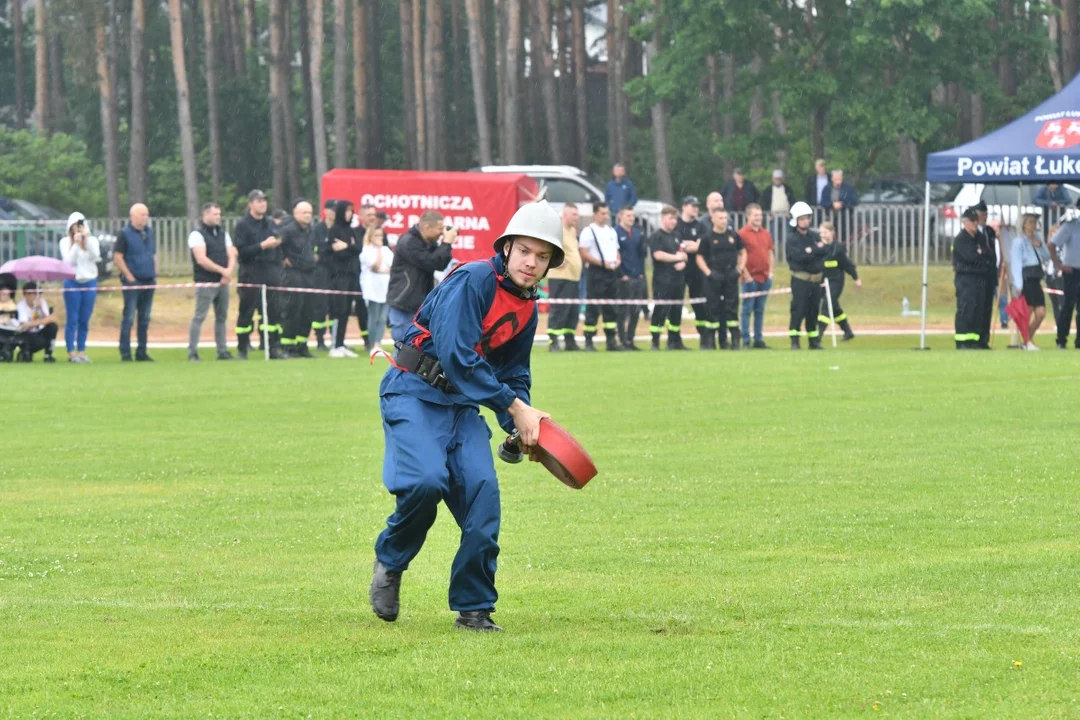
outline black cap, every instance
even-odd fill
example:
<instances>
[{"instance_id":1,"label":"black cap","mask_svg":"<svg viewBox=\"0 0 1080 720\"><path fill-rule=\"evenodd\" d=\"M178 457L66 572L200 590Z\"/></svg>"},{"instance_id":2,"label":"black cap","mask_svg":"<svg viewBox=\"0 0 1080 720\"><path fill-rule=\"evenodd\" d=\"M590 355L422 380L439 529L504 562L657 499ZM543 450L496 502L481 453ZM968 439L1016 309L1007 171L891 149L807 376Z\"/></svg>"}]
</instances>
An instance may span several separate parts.
<instances>
[{"instance_id":1,"label":"black cap","mask_svg":"<svg viewBox=\"0 0 1080 720\"><path fill-rule=\"evenodd\" d=\"M252 189L248 194L248 200L251 201L259 200L263 200L267 198L266 194L260 189Z\"/></svg>"},{"instance_id":2,"label":"black cap","mask_svg":"<svg viewBox=\"0 0 1080 720\"><path fill-rule=\"evenodd\" d=\"M689 205L700 206L700 203L697 197L692 195L687 195L689 196L684 197L682 201L683 206Z\"/></svg>"},{"instance_id":3,"label":"black cap","mask_svg":"<svg viewBox=\"0 0 1080 720\"><path fill-rule=\"evenodd\" d=\"M271 216L273 220L282 220L288 218L289 214L284 210L279 208L274 210Z\"/></svg>"},{"instance_id":4,"label":"black cap","mask_svg":"<svg viewBox=\"0 0 1080 720\"><path fill-rule=\"evenodd\" d=\"M973 207L974 210L984 212L989 212L985 201L980 200L980 202Z\"/></svg>"},{"instance_id":5,"label":"black cap","mask_svg":"<svg viewBox=\"0 0 1080 720\"><path fill-rule=\"evenodd\" d=\"M978 220L977 206L973 207L970 207L963 212L962 218L974 221Z\"/></svg>"},{"instance_id":6,"label":"black cap","mask_svg":"<svg viewBox=\"0 0 1080 720\"><path fill-rule=\"evenodd\" d=\"M334 209L338 201L334 199L327 199L324 203L324 209Z\"/></svg>"},{"instance_id":7,"label":"black cap","mask_svg":"<svg viewBox=\"0 0 1080 720\"><path fill-rule=\"evenodd\" d=\"M389 218L388 214L384 211L378 211L374 214L376 218L384 221L388 220Z\"/></svg>"}]
</instances>

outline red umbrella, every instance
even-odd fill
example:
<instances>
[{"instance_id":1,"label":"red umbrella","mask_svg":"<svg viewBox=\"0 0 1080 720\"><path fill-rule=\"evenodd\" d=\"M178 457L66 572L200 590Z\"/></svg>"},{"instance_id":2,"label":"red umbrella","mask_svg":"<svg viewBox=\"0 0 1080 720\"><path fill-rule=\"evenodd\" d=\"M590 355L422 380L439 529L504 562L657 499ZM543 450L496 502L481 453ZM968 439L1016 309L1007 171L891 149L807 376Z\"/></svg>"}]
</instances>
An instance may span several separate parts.
<instances>
[{"instance_id":1,"label":"red umbrella","mask_svg":"<svg viewBox=\"0 0 1080 720\"><path fill-rule=\"evenodd\" d=\"M1010 301L1006 307L1006 311L1009 317L1013 319L1025 345L1030 342L1030 324L1031 310L1025 298L1021 295Z\"/></svg>"}]
</instances>

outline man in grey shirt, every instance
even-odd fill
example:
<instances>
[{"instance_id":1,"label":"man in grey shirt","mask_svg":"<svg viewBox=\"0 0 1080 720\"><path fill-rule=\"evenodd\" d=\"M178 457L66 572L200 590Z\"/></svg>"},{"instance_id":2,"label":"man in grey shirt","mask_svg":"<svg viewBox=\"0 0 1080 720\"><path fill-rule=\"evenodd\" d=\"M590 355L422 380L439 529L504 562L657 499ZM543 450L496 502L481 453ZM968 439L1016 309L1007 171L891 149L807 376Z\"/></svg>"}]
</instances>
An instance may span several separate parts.
<instances>
[{"instance_id":1,"label":"man in grey shirt","mask_svg":"<svg viewBox=\"0 0 1080 720\"><path fill-rule=\"evenodd\" d=\"M1062 278L1064 295L1061 308L1057 318L1057 348L1066 350L1070 326L1074 309L1080 296L1080 216L1075 215L1063 223L1057 233L1050 239L1048 247L1051 258L1058 275ZM1080 349L1080 310L1077 314L1077 334L1074 347ZM1076 204L1080 207L1080 201Z\"/></svg>"}]
</instances>

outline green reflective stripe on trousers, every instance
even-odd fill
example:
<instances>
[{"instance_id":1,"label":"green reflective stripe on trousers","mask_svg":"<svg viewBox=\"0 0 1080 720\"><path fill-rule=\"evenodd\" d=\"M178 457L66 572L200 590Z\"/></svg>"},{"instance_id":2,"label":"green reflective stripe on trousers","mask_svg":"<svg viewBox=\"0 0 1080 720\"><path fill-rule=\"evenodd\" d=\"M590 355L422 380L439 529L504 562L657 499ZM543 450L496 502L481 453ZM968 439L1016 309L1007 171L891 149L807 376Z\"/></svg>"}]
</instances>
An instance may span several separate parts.
<instances>
[{"instance_id":1,"label":"green reflective stripe on trousers","mask_svg":"<svg viewBox=\"0 0 1080 720\"><path fill-rule=\"evenodd\" d=\"M695 320L695 326L698 327L707 327L709 323L707 322L709 321L699 320Z\"/></svg>"},{"instance_id":2,"label":"green reflective stripe on trousers","mask_svg":"<svg viewBox=\"0 0 1080 720\"><path fill-rule=\"evenodd\" d=\"M253 325L242 327L236 327L235 331L238 334L245 334L253 332Z\"/></svg>"},{"instance_id":3,"label":"green reflective stripe on trousers","mask_svg":"<svg viewBox=\"0 0 1080 720\"><path fill-rule=\"evenodd\" d=\"M955 335L955 342L979 341L981 336L977 333L959 334L959 333Z\"/></svg>"},{"instance_id":4,"label":"green reflective stripe on trousers","mask_svg":"<svg viewBox=\"0 0 1080 720\"><path fill-rule=\"evenodd\" d=\"M801 333L800 334L800 330L796 329L789 329L789 336L794 337L799 337Z\"/></svg>"},{"instance_id":5,"label":"green reflective stripe on trousers","mask_svg":"<svg viewBox=\"0 0 1080 720\"><path fill-rule=\"evenodd\" d=\"M827 268L834 268L838 267L838 261L834 260L829 260L824 263L824 267Z\"/></svg>"},{"instance_id":6,"label":"green reflective stripe on trousers","mask_svg":"<svg viewBox=\"0 0 1080 720\"><path fill-rule=\"evenodd\" d=\"M311 326L313 330L330 328L332 326L332 322L312 322Z\"/></svg>"},{"instance_id":7,"label":"green reflective stripe on trousers","mask_svg":"<svg viewBox=\"0 0 1080 720\"><path fill-rule=\"evenodd\" d=\"M587 333L595 333L597 329L597 326L593 325L592 326L588 325L584 325L583 327L583 331Z\"/></svg>"},{"instance_id":8,"label":"green reflective stripe on trousers","mask_svg":"<svg viewBox=\"0 0 1080 720\"><path fill-rule=\"evenodd\" d=\"M841 313L835 317L835 321L839 323L847 319L846 313Z\"/></svg>"},{"instance_id":9,"label":"green reflective stripe on trousers","mask_svg":"<svg viewBox=\"0 0 1080 720\"><path fill-rule=\"evenodd\" d=\"M283 345L289 346L296 345L297 341L293 339L289 338L281 338L279 342Z\"/></svg>"},{"instance_id":10,"label":"green reflective stripe on trousers","mask_svg":"<svg viewBox=\"0 0 1080 720\"><path fill-rule=\"evenodd\" d=\"M819 336L819 332L817 330L813 330L809 332L808 331L807 336L810 338L815 338Z\"/></svg>"},{"instance_id":11,"label":"green reflective stripe on trousers","mask_svg":"<svg viewBox=\"0 0 1080 720\"><path fill-rule=\"evenodd\" d=\"M263 327L267 333L282 333L283 329L281 325L264 325Z\"/></svg>"},{"instance_id":12,"label":"green reflective stripe on trousers","mask_svg":"<svg viewBox=\"0 0 1080 720\"><path fill-rule=\"evenodd\" d=\"M368 335L368 331L364 330L361 331L361 336L363 337L367 337Z\"/></svg>"},{"instance_id":13,"label":"green reflective stripe on trousers","mask_svg":"<svg viewBox=\"0 0 1080 720\"><path fill-rule=\"evenodd\" d=\"M613 322L607 322L603 323L603 325L604 330L612 329L616 329L617 327L617 323Z\"/></svg>"},{"instance_id":14,"label":"green reflective stripe on trousers","mask_svg":"<svg viewBox=\"0 0 1080 720\"><path fill-rule=\"evenodd\" d=\"M829 317L823 315L819 315L817 320L821 323L828 324L832 322Z\"/></svg>"},{"instance_id":15,"label":"green reflective stripe on trousers","mask_svg":"<svg viewBox=\"0 0 1080 720\"><path fill-rule=\"evenodd\" d=\"M730 320L726 322L726 326L729 328L738 328L739 326L739 321L734 320Z\"/></svg>"},{"instance_id":16,"label":"green reflective stripe on trousers","mask_svg":"<svg viewBox=\"0 0 1080 720\"><path fill-rule=\"evenodd\" d=\"M704 327L708 329L717 330L720 328L720 322L714 322L708 321L704 323Z\"/></svg>"},{"instance_id":17,"label":"green reflective stripe on trousers","mask_svg":"<svg viewBox=\"0 0 1080 720\"><path fill-rule=\"evenodd\" d=\"M667 329L672 332L676 332L677 333L681 331L681 327L670 322L667 322Z\"/></svg>"},{"instance_id":18,"label":"green reflective stripe on trousers","mask_svg":"<svg viewBox=\"0 0 1080 720\"><path fill-rule=\"evenodd\" d=\"M650 325L650 333L657 334L662 333L666 326L660 326Z\"/></svg>"},{"instance_id":19,"label":"green reflective stripe on trousers","mask_svg":"<svg viewBox=\"0 0 1080 720\"><path fill-rule=\"evenodd\" d=\"M296 345L307 345L308 336L297 336L294 340Z\"/></svg>"}]
</instances>

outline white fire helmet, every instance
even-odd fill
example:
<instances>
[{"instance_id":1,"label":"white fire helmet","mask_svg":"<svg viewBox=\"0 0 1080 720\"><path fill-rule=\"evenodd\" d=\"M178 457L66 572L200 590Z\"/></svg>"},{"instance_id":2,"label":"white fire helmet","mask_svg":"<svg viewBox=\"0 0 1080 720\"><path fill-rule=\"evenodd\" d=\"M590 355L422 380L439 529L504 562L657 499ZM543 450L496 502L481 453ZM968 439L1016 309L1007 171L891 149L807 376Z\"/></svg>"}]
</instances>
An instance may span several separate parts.
<instances>
[{"instance_id":1,"label":"white fire helmet","mask_svg":"<svg viewBox=\"0 0 1080 720\"><path fill-rule=\"evenodd\" d=\"M518 209L508 223L504 232L494 243L495 252L501 255L506 242L515 237L527 237L536 239L552 245L554 249L549 267L554 268L562 264L564 257L562 238L562 222L559 215L545 200L524 205Z\"/></svg>"},{"instance_id":2,"label":"white fire helmet","mask_svg":"<svg viewBox=\"0 0 1080 720\"><path fill-rule=\"evenodd\" d=\"M789 223L791 227L797 227L798 218L804 216L812 216L813 212L809 205L805 202L799 200L791 208L790 212L791 218Z\"/></svg>"}]
</instances>

